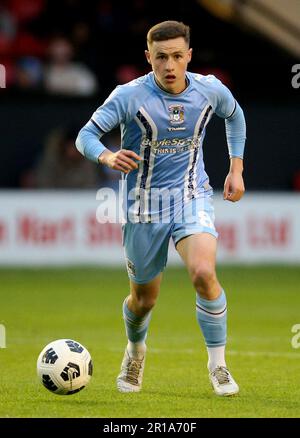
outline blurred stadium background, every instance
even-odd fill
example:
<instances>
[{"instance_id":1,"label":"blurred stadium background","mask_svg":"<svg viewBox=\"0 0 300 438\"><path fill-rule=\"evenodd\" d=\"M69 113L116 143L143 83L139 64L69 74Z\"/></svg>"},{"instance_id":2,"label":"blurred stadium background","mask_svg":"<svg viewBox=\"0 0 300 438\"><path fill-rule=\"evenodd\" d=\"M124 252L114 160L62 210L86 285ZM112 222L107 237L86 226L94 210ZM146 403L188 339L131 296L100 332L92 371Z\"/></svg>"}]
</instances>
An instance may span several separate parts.
<instances>
[{"instance_id":1,"label":"blurred stadium background","mask_svg":"<svg viewBox=\"0 0 300 438\"><path fill-rule=\"evenodd\" d=\"M2 304L0 321L7 329L7 345L20 347L22 340L32 346L30 352L36 356L45 344L55 337L79 337L99 360L103 352L97 344L95 330L103 330L102 340L105 347L105 324L111 324L110 333L120 351L112 351L112 377L117 372L124 339L119 339L122 328L120 304L127 291L120 225L111 223L101 224L96 219L97 206L96 191L102 187L118 188L119 174L88 162L75 150L74 143L77 133L114 87L149 71L144 56L146 30L157 22L169 19L183 21L191 26L191 46L194 50L189 70L218 76L232 91L244 110L247 123L247 140L245 158L246 195L239 204L222 202L222 186L229 167L223 121L216 118L210 123L204 147L206 167L215 191L216 223L220 235L218 256L221 279L244 294L233 320L236 338L231 338L236 351L243 349L247 338L252 346L241 362L233 353L235 366L247 365L251 351L257 351L270 360L281 378L280 370L296 351L290 347L291 326L300 322L296 315L300 278L300 157L299 150L300 128L300 79L296 76L300 69L300 0L175 0L159 2L159 9L152 1L142 0L113 1L103 0L2 0L0 6L0 64L5 67L5 78L1 77L0 102L1 147L0 176L0 288ZM60 414L55 409L35 411L32 405L19 405L19 412L11 397L0 410L1 416L26 416ZM289 400L292 409L281 410L285 400L283 394L277 405L261 405L260 417L266 412L271 416L300 414L300 405ZM76 271L46 270L50 266L74 265L112 266L115 270ZM102 313L104 324L88 316L96 307L98 292L108 299ZM179 267L166 276L166 296L176 285L172 277L189 282ZM50 317L41 322L46 307L54 316L54 303L50 298L55 295L62 303L55 323ZM162 309L154 323L154 342L159 340L159 323L163 324L167 311L162 297ZM119 130L104 138L104 143L113 150L119 146ZM62 309L71 303L64 291L72 294L74 300L68 326ZM176 410L177 414L197 416L197 412L189 409L186 395L186 411ZM171 246L169 264L178 265L180 261ZM111 415L132 416L129 405ZM253 410L243 410L243 415L254 416L257 398L253 392ZM277 322L270 317L268 296L273 297L272 310ZM256 292L252 296L251 313L246 315L252 288ZM119 294L113 302L110 288L117 287ZM268 361L263 376L254 376L268 382ZM256 314L255 297L260 301L260 314ZM146 403L145 410L139 411L140 415L151 415ZM225 411L206 411L204 415L216 415ZM248 318L248 325L239 331L243 323L242 316ZM237 268L221 268L227 263L237 264ZM14 352L8 350L9 358L13 366ZM103 311L116 318L115 322L105 317ZM180 291L172 291L179 304ZM172 336L164 327L164 340ZM97 415L92 406L86 415ZM80 297L84 288L85 306ZM23 378L16 368L17 381ZM226 416L234 415L228 406ZM292 264L287 270L278 266ZM35 270L21 270L26 265ZM75 313L80 308L84 316ZM182 340L181 345L192 348ZM253 335L253 323L257 332Z\"/></svg>"},{"instance_id":2,"label":"blurred stadium background","mask_svg":"<svg viewBox=\"0 0 300 438\"><path fill-rule=\"evenodd\" d=\"M149 71L144 55L146 30L155 23L167 19L181 20L192 26L191 44L194 52L190 70L205 74L213 73L229 86L245 111L247 122L247 143L245 157L245 178L247 194L239 206L225 205L216 195L216 209L220 238L219 259L226 261L300 261L299 211L300 167L299 149L300 127L299 86L297 76L300 51L300 0L210 0L162 2L158 11L151 2L144 0L131 0L125 3L103 0L85 2L78 0L49 1L45 0L4 0L0 7L0 59L6 70L6 88L1 88L1 137L0 184L1 189L0 242L0 264L69 263L121 263L119 225L98 225L95 214L98 203L95 198L95 191L102 187L118 188L119 174L84 160L74 147L74 140L79 130L116 85L126 82ZM228 160L223 121L216 117L209 127L204 149L206 167L215 191L221 190L228 167ZM119 131L115 130L103 140L113 150L119 147ZM49 195L45 190L56 190ZM82 190L78 194L69 190ZM91 191L83 195L83 189Z\"/></svg>"}]
</instances>

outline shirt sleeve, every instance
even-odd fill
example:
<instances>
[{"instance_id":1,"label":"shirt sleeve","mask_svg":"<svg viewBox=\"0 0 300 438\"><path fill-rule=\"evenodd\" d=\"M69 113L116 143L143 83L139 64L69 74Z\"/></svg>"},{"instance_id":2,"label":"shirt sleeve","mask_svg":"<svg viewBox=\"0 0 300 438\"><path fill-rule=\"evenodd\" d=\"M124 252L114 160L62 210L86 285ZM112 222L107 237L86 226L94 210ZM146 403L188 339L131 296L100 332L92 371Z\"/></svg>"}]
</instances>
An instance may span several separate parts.
<instances>
[{"instance_id":1,"label":"shirt sleeve","mask_svg":"<svg viewBox=\"0 0 300 438\"><path fill-rule=\"evenodd\" d=\"M225 125L227 142L229 154L231 158L236 157L243 158L246 138L246 125L243 111L238 103L233 96L230 90L219 80L213 76L211 80L215 94L215 113L220 117L225 119Z\"/></svg>"},{"instance_id":2,"label":"shirt sleeve","mask_svg":"<svg viewBox=\"0 0 300 438\"><path fill-rule=\"evenodd\" d=\"M98 163L99 156L107 149L100 140L103 135L116 127L126 120L127 115L128 95L124 86L118 86L105 101L93 114L89 121L80 131L76 140L76 146L80 153L90 160Z\"/></svg>"},{"instance_id":3,"label":"shirt sleeve","mask_svg":"<svg viewBox=\"0 0 300 438\"><path fill-rule=\"evenodd\" d=\"M80 131L77 137L75 144L79 152L84 156L90 160L98 163L98 159L101 154L107 149L104 145L99 139L105 134L90 121L80 130Z\"/></svg>"},{"instance_id":4,"label":"shirt sleeve","mask_svg":"<svg viewBox=\"0 0 300 438\"><path fill-rule=\"evenodd\" d=\"M99 108L92 114L91 120L100 130L106 133L110 131L122 123L126 121L128 104L128 93L126 87L122 86L117 86L116 88Z\"/></svg>"},{"instance_id":5,"label":"shirt sleeve","mask_svg":"<svg viewBox=\"0 0 300 438\"><path fill-rule=\"evenodd\" d=\"M246 138L246 125L243 111L237 102L235 102L235 108L233 112L229 117L225 119L225 125L227 142L229 154L231 158L236 157L243 158Z\"/></svg>"},{"instance_id":6,"label":"shirt sleeve","mask_svg":"<svg viewBox=\"0 0 300 438\"><path fill-rule=\"evenodd\" d=\"M235 100L232 94L228 88L218 79L213 76L214 87L216 95L216 100L215 113L220 117L225 119L231 116L233 113L235 109Z\"/></svg>"}]
</instances>

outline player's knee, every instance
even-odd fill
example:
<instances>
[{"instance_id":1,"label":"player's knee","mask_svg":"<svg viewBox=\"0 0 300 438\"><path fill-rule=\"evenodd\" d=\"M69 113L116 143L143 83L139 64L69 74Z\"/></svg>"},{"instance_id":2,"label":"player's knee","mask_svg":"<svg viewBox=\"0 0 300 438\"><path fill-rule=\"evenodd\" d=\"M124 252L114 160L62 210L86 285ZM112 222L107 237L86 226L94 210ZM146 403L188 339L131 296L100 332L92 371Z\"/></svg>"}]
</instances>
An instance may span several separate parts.
<instances>
[{"instance_id":1,"label":"player's knee","mask_svg":"<svg viewBox=\"0 0 300 438\"><path fill-rule=\"evenodd\" d=\"M155 306L156 300L155 298L151 297L138 297L137 300L137 305L139 312L140 315L144 315L151 311L154 306Z\"/></svg>"},{"instance_id":2,"label":"player's knee","mask_svg":"<svg viewBox=\"0 0 300 438\"><path fill-rule=\"evenodd\" d=\"M201 264L197 264L192 270L192 280L194 287L202 292L206 292L205 291L210 289L216 280L216 275L214 267L208 264L202 263Z\"/></svg>"}]
</instances>

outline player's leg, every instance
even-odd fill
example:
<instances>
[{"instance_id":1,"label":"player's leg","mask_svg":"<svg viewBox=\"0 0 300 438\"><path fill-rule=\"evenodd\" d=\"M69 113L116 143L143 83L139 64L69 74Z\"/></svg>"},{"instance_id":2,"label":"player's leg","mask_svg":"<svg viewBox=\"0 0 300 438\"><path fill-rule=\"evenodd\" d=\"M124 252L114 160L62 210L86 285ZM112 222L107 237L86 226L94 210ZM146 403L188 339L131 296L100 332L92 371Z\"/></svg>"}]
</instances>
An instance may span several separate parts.
<instances>
[{"instance_id":1,"label":"player's leg","mask_svg":"<svg viewBox=\"0 0 300 438\"><path fill-rule=\"evenodd\" d=\"M144 355L146 348L145 342L151 317L151 311L154 306L159 293L162 274L160 274L154 279L146 284L137 284L130 280L131 293L124 301L123 306L123 316L125 324L126 333L128 340L127 349L130 355L139 358Z\"/></svg>"},{"instance_id":2,"label":"player's leg","mask_svg":"<svg viewBox=\"0 0 300 438\"><path fill-rule=\"evenodd\" d=\"M136 392L140 391L142 385L142 381L145 363L146 349L146 340L148 328L151 317L151 311L154 306L159 293L162 274L160 274L147 284L140 284L134 283L131 279L130 283L131 293L125 300L123 304L123 314L128 342L125 351L121 367L121 371L117 379L117 386L120 392Z\"/></svg>"},{"instance_id":3,"label":"player's leg","mask_svg":"<svg viewBox=\"0 0 300 438\"><path fill-rule=\"evenodd\" d=\"M127 350L131 355L138 356L146 350L145 342L151 317L151 311L155 304L159 293L162 274L160 274L149 282L145 284L138 284L131 280L130 283L130 295L124 300L123 307L123 315L128 341Z\"/></svg>"},{"instance_id":4,"label":"player's leg","mask_svg":"<svg viewBox=\"0 0 300 438\"><path fill-rule=\"evenodd\" d=\"M188 236L179 241L176 247L188 270L191 280L196 291L196 300L197 318L203 333L208 348L209 358L209 368L219 365L225 365L225 359L222 353L217 357L213 352L218 351L223 352L226 341L226 299L225 294L217 278L215 267L216 239L213 235L206 233L201 233ZM210 349L217 346L215 351Z\"/></svg>"},{"instance_id":5,"label":"player's leg","mask_svg":"<svg viewBox=\"0 0 300 438\"><path fill-rule=\"evenodd\" d=\"M212 190L208 189L203 197L195 198L184 205L183 214L179 210L179 215L175 217L176 221L172 231L172 237L177 250L186 264L193 284L196 290L196 311L197 319L205 339L209 358L208 365L211 380L216 393L227 396L226 392L237 392L238 388L232 378L233 387L229 388L226 384L227 378L227 370L225 360L225 350L227 326L227 314L226 295L217 278L215 267L216 259L217 238L218 234L214 226L214 210L212 198ZM220 376L221 387L215 383L214 370L218 370L218 379Z\"/></svg>"},{"instance_id":6,"label":"player's leg","mask_svg":"<svg viewBox=\"0 0 300 438\"><path fill-rule=\"evenodd\" d=\"M142 378L145 360L146 346L145 341L151 316L151 311L156 301L159 292L162 275L162 272L166 264L168 247L170 235L169 225L139 223L135 224L127 223L123 229L123 241L125 249L128 273L130 280L130 295L124 300L123 307L123 314L128 342L125 351L120 373L117 379L117 383L118 389L122 392L138 392L141 388Z\"/></svg>"},{"instance_id":7,"label":"player's leg","mask_svg":"<svg viewBox=\"0 0 300 438\"><path fill-rule=\"evenodd\" d=\"M238 392L239 388L227 369L225 359L225 350L227 331L227 312L226 295L217 278L215 267L217 241L215 236L209 233L198 233L184 238L178 242L176 248L186 265L196 292L196 311L197 319L205 339L208 353L208 367L210 380L217 395L232 395Z\"/></svg>"}]
</instances>

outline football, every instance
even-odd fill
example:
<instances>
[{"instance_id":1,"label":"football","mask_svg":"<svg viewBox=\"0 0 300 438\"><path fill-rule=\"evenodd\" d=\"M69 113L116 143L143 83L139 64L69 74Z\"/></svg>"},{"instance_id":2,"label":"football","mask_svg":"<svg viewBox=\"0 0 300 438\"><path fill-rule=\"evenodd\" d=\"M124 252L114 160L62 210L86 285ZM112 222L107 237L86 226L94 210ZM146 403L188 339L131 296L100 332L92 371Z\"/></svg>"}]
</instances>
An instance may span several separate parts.
<instances>
[{"instance_id":1,"label":"football","mask_svg":"<svg viewBox=\"0 0 300 438\"><path fill-rule=\"evenodd\" d=\"M38 357L37 364L37 372L40 382L50 391L56 394L63 395L68 395L76 393L80 391L89 383L93 370L93 366L90 354L86 348L76 341L68 339L60 339L52 342L45 346Z\"/></svg>"}]
</instances>

